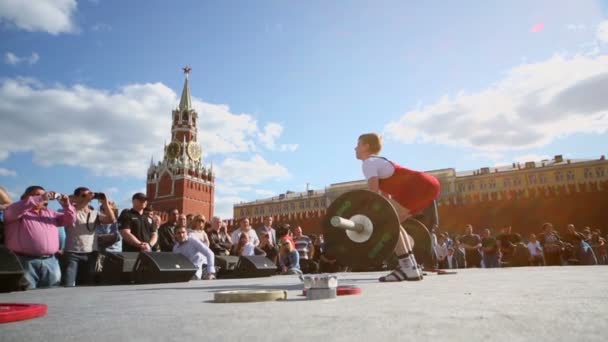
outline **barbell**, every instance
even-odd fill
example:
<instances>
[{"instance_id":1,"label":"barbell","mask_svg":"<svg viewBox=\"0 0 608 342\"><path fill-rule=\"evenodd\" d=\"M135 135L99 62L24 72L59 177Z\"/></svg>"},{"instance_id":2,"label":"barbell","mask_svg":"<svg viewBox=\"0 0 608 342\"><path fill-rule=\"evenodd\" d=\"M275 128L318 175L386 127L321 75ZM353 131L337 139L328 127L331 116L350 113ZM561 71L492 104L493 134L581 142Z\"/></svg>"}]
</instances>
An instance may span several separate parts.
<instances>
[{"instance_id":1,"label":"barbell","mask_svg":"<svg viewBox=\"0 0 608 342\"><path fill-rule=\"evenodd\" d=\"M424 224L412 218L408 219L401 223L394 207L389 200L377 193L367 190L354 190L341 195L331 203L322 222L324 233L326 253L334 256L341 265L357 267L362 269L376 267L392 258L394 250L399 238L399 232L401 224L414 241L413 251L418 263L422 264L431 265L433 258L432 242L430 233Z\"/></svg>"}]
</instances>

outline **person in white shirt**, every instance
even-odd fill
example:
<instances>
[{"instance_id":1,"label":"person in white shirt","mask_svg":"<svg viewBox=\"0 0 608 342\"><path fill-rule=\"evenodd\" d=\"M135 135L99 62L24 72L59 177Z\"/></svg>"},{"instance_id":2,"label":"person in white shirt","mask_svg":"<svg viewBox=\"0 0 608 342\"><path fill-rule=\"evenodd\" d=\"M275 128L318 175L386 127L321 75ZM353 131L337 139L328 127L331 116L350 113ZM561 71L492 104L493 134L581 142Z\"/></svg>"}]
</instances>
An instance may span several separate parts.
<instances>
[{"instance_id":1,"label":"person in white shirt","mask_svg":"<svg viewBox=\"0 0 608 342\"><path fill-rule=\"evenodd\" d=\"M198 239L194 237L190 237L185 226L178 225L174 230L174 237L176 242L173 248L173 253L179 253L185 256L196 266L197 270L195 276L198 279L211 280L215 279L215 258L213 252L204 244ZM205 274L203 276L203 266L206 259L207 265Z\"/></svg>"},{"instance_id":2,"label":"person in white shirt","mask_svg":"<svg viewBox=\"0 0 608 342\"><path fill-rule=\"evenodd\" d=\"M234 243L238 241L241 233L247 234L249 238L249 242L251 242L254 246L258 246L260 242L257 234L254 229L250 226L248 218L245 218L240 221L240 227L232 232L231 238Z\"/></svg>"},{"instance_id":3,"label":"person in white shirt","mask_svg":"<svg viewBox=\"0 0 608 342\"><path fill-rule=\"evenodd\" d=\"M536 235L532 233L529 237L529 242L527 243L527 247L530 252L531 258L529 263L533 266L543 266L544 262L543 251L539 241L537 239Z\"/></svg>"},{"instance_id":4,"label":"person in white shirt","mask_svg":"<svg viewBox=\"0 0 608 342\"><path fill-rule=\"evenodd\" d=\"M438 267L439 268L441 269L448 268L447 266L446 259L448 255L448 248L443 234L440 234L437 243L435 247L435 252L437 257Z\"/></svg>"}]
</instances>

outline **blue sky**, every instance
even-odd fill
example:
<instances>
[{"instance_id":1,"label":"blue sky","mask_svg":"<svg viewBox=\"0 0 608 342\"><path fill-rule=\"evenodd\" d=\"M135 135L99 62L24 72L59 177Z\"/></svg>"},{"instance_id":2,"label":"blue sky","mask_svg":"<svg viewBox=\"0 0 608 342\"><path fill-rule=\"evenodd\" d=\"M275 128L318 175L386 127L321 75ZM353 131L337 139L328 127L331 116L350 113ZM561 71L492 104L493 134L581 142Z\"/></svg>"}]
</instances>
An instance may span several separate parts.
<instances>
[{"instance_id":1,"label":"blue sky","mask_svg":"<svg viewBox=\"0 0 608 342\"><path fill-rule=\"evenodd\" d=\"M177 106L183 83L182 66L191 65L191 90L200 120L199 136L206 164L212 162L217 175L216 200L218 214L232 216L232 203L276 195L287 190L304 191L308 182L313 189L361 178L360 162L353 157L357 137L362 132L375 131L384 133L384 155L414 169L427 170L451 167L462 170L549 157L559 153L572 158L598 158L608 147L608 3L604 1L506 1L501 3L476 1L428 1L423 4L406 1L73 1L0 1L0 184L17 197L27 185L37 184L66 193L81 185L106 192L124 206L133 192L143 190L150 157L161 158L164 141L170 137L170 111Z\"/></svg>"}]
</instances>

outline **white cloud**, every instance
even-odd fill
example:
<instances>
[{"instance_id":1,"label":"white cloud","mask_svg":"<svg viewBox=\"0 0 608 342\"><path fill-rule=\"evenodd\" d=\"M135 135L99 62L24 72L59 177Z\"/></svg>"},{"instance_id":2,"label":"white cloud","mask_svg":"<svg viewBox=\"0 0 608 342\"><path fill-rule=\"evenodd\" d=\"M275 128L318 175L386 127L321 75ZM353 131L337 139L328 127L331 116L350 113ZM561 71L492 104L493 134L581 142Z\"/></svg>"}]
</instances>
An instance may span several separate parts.
<instances>
[{"instance_id":1,"label":"white cloud","mask_svg":"<svg viewBox=\"0 0 608 342\"><path fill-rule=\"evenodd\" d=\"M3 176L7 177L9 176L14 177L18 174L13 170L12 170L4 168L0 168L0 176Z\"/></svg>"},{"instance_id":2,"label":"white cloud","mask_svg":"<svg viewBox=\"0 0 608 342\"><path fill-rule=\"evenodd\" d=\"M51 34L55 34L73 32L77 30L73 17L77 9L77 4L76 0L0 0L0 22L7 22L12 24L21 29L32 32L37 31L47 32Z\"/></svg>"},{"instance_id":3,"label":"white cloud","mask_svg":"<svg viewBox=\"0 0 608 342\"><path fill-rule=\"evenodd\" d=\"M285 167L278 163L270 163L261 156L256 154L249 160L242 160L231 158L226 158L217 169L217 178L230 179L241 184L253 185L276 179L283 179L289 177L289 172Z\"/></svg>"},{"instance_id":4,"label":"white cloud","mask_svg":"<svg viewBox=\"0 0 608 342\"><path fill-rule=\"evenodd\" d=\"M605 20L598 25L597 32L597 38L600 42L604 43L608 43L608 20Z\"/></svg>"},{"instance_id":5,"label":"white cloud","mask_svg":"<svg viewBox=\"0 0 608 342\"><path fill-rule=\"evenodd\" d=\"M112 92L78 85L69 88L61 86L46 86L35 80L23 78L0 80L0 137L0 160L5 159L11 152L32 151L35 162L42 165L62 165L81 166L92 171L95 175L144 177L152 154L156 160L162 159L163 141L170 139L171 111L178 102L178 95L162 83L130 84ZM230 153L255 151L260 131L256 121L251 115L231 113L228 106L206 103L193 98L193 105L199 114L199 140L206 155L220 155ZM286 168L278 164L255 164L263 160L259 155L243 166L256 167L255 171L264 166L273 166L267 171L272 177L287 174ZM240 173L230 168L238 163L238 159L230 159L223 164L228 175ZM247 181L256 180L259 175L243 175Z\"/></svg>"},{"instance_id":6,"label":"white cloud","mask_svg":"<svg viewBox=\"0 0 608 342\"><path fill-rule=\"evenodd\" d=\"M245 202L246 200L240 197L236 196L220 196L216 194L214 204L214 215L222 218L223 219L228 219L233 217L233 205L241 202Z\"/></svg>"},{"instance_id":7,"label":"white cloud","mask_svg":"<svg viewBox=\"0 0 608 342\"><path fill-rule=\"evenodd\" d=\"M298 144L281 144L277 147L276 140L283 134L283 128L280 124L276 123L269 123L264 127L263 131L259 133L258 137L260 141L267 149L271 150L286 151L292 152L298 149Z\"/></svg>"},{"instance_id":8,"label":"white cloud","mask_svg":"<svg viewBox=\"0 0 608 342\"><path fill-rule=\"evenodd\" d=\"M4 59L5 63L11 65L17 65L21 63L27 63L31 65L35 64L39 61L40 57L36 52L34 52L28 57L20 57L11 52L7 52Z\"/></svg>"},{"instance_id":9,"label":"white cloud","mask_svg":"<svg viewBox=\"0 0 608 342\"><path fill-rule=\"evenodd\" d=\"M479 151L499 151L516 150L543 146L561 137L579 133L604 133L608 131L608 98L604 94L608 86L608 55L584 56L577 55L570 58L557 55L543 62L520 65L509 70L504 78L488 88L472 93L461 92L451 97L446 95L433 104L407 112L398 121L390 122L385 128L387 136L403 143L426 142L467 147Z\"/></svg>"},{"instance_id":10,"label":"white cloud","mask_svg":"<svg viewBox=\"0 0 608 342\"><path fill-rule=\"evenodd\" d=\"M543 154L539 154L529 153L530 154L519 155L513 158L512 159L513 162L518 162L522 163L534 161L536 162L541 161L547 159L551 159L552 157L548 155Z\"/></svg>"}]
</instances>

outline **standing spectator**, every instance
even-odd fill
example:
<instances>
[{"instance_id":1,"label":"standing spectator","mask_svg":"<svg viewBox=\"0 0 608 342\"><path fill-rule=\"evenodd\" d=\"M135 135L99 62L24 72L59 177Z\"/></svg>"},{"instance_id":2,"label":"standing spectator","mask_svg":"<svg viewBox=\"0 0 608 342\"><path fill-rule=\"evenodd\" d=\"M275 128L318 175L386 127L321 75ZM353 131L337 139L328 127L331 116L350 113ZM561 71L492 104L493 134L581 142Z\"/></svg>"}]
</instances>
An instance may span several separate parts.
<instances>
[{"instance_id":1,"label":"standing spectator","mask_svg":"<svg viewBox=\"0 0 608 342\"><path fill-rule=\"evenodd\" d=\"M12 199L11 199L9 194L8 193L4 188L0 186L0 245L4 245L4 212L5 208L9 206L12 202Z\"/></svg>"},{"instance_id":2,"label":"standing spectator","mask_svg":"<svg viewBox=\"0 0 608 342\"><path fill-rule=\"evenodd\" d=\"M508 264L514 252L516 244L522 241L521 236L518 234L512 232L512 226L503 226L501 233L497 237L497 241L499 249L501 256L501 262Z\"/></svg>"},{"instance_id":3,"label":"standing spectator","mask_svg":"<svg viewBox=\"0 0 608 342\"><path fill-rule=\"evenodd\" d=\"M222 222L220 217L214 216L211 221L211 226L208 234L210 245L211 250L217 255L229 255L232 245L232 241L230 236L227 232L227 226Z\"/></svg>"},{"instance_id":4,"label":"standing spectator","mask_svg":"<svg viewBox=\"0 0 608 342\"><path fill-rule=\"evenodd\" d=\"M527 247L530 253L530 264L533 266L543 266L544 264L543 251L540 243L537 239L536 235L533 232L529 237L529 242L527 243Z\"/></svg>"},{"instance_id":5,"label":"standing spectator","mask_svg":"<svg viewBox=\"0 0 608 342\"><path fill-rule=\"evenodd\" d=\"M471 268L475 267L480 268L481 266L481 256L480 249L482 245L481 243L481 239L478 234L473 234L473 226L469 224L465 226L465 235L461 237L460 241L463 246L465 250L466 266L467 268Z\"/></svg>"},{"instance_id":6,"label":"standing spectator","mask_svg":"<svg viewBox=\"0 0 608 342\"><path fill-rule=\"evenodd\" d=\"M454 254L455 253L455 249L453 247L449 247L447 251L448 251L448 253L446 259L446 267L444 268L451 269L455 269L459 268L458 261Z\"/></svg>"},{"instance_id":7,"label":"standing spectator","mask_svg":"<svg viewBox=\"0 0 608 342\"><path fill-rule=\"evenodd\" d=\"M441 233L437 239L437 242L435 248L435 253L437 258L438 268L443 269L447 268L447 261L446 259L448 255L448 248L445 239L445 235Z\"/></svg>"},{"instance_id":8,"label":"standing spectator","mask_svg":"<svg viewBox=\"0 0 608 342\"><path fill-rule=\"evenodd\" d=\"M102 204L104 208L109 208L108 198L102 193L95 194L86 187L79 187L74 190L73 196L76 214L74 224L65 226L66 238L64 253L65 265L65 272L63 286L70 287L76 286L77 278L80 284L92 284L97 258L98 243L96 229L99 224L111 224L116 222L116 218L111 210L107 210L103 212L99 212L91 208L90 203L97 195L96 199Z\"/></svg>"},{"instance_id":9,"label":"standing spectator","mask_svg":"<svg viewBox=\"0 0 608 342\"><path fill-rule=\"evenodd\" d=\"M481 242L483 254L483 262L485 268L494 268L499 267L499 251L497 241L494 237L492 237L489 229L484 229L482 233L482 240Z\"/></svg>"},{"instance_id":10,"label":"standing spectator","mask_svg":"<svg viewBox=\"0 0 608 342\"><path fill-rule=\"evenodd\" d=\"M171 252L175 243L174 236L174 230L177 224L177 221L180 213L178 209L173 209L168 212L168 220L158 228L158 239L157 250L165 252ZM185 226L186 222L184 220L183 225Z\"/></svg>"},{"instance_id":11,"label":"standing spectator","mask_svg":"<svg viewBox=\"0 0 608 342\"><path fill-rule=\"evenodd\" d=\"M454 241L454 255L456 259L458 268L467 268L465 254L466 250L465 249L462 245L460 241L460 238L455 238Z\"/></svg>"},{"instance_id":12,"label":"standing spectator","mask_svg":"<svg viewBox=\"0 0 608 342\"><path fill-rule=\"evenodd\" d=\"M118 222L115 222L111 224L101 224L97 226L96 231L98 238L98 247L99 251L104 252L122 252L122 239L119 230L119 226ZM111 201L108 202L109 208L106 208L103 203L100 207L100 211L104 212L108 210L112 211L115 217L118 217L118 209L115 203Z\"/></svg>"},{"instance_id":13,"label":"standing spectator","mask_svg":"<svg viewBox=\"0 0 608 342\"><path fill-rule=\"evenodd\" d=\"M154 226L152 218L143 215L143 210L147 203L147 198L145 194L141 193L135 193L132 197L132 209L122 212L119 222L119 227L121 235L123 239L123 251L128 252L152 251L152 247L156 244L158 237L157 230Z\"/></svg>"},{"instance_id":14,"label":"standing spectator","mask_svg":"<svg viewBox=\"0 0 608 342\"><path fill-rule=\"evenodd\" d=\"M249 240L254 246L258 246L260 241L254 229L250 226L248 218L243 218L240 222L240 227L234 231L232 233L231 240L235 243L239 240L239 236L243 233L247 234L249 237L248 241Z\"/></svg>"},{"instance_id":15,"label":"standing spectator","mask_svg":"<svg viewBox=\"0 0 608 342\"><path fill-rule=\"evenodd\" d=\"M552 223L544 223L542 227L543 231L539 236L539 241L543 250L544 254L545 264L548 266L557 266L562 265L562 257L563 243L560 237L554 229Z\"/></svg>"},{"instance_id":16,"label":"standing spectator","mask_svg":"<svg viewBox=\"0 0 608 342\"><path fill-rule=\"evenodd\" d=\"M25 272L24 276L28 283L29 288L47 287L59 285L61 274L59 263L55 255L59 249L58 226L69 226L73 224L75 219L75 211L67 195L60 195L52 191L46 192L43 187L34 185L27 188L19 201L8 206L4 211L5 229L5 243L7 248L17 255ZM55 212L47 207L49 200L58 197L64 213Z\"/></svg>"},{"instance_id":17,"label":"standing spectator","mask_svg":"<svg viewBox=\"0 0 608 342\"><path fill-rule=\"evenodd\" d=\"M260 237L261 233L265 231L268 235L269 237L269 241L272 246L276 246L277 240L276 231L273 227L272 229L273 218L270 216L265 216L263 222L263 226L260 227L256 232Z\"/></svg>"},{"instance_id":18,"label":"standing spectator","mask_svg":"<svg viewBox=\"0 0 608 342\"><path fill-rule=\"evenodd\" d=\"M600 230L595 230L592 234L592 236L590 240L590 244L594 250L598 260L598 264L606 265L608 262L607 248L605 239L600 236Z\"/></svg>"},{"instance_id":19,"label":"standing spectator","mask_svg":"<svg viewBox=\"0 0 608 342\"><path fill-rule=\"evenodd\" d=\"M180 253L187 257L197 268L195 276L198 279L211 280L215 279L215 261L213 252L205 245L197 239L189 237L186 226L178 225L174 230L175 238L176 242L172 251L175 253ZM204 266L206 260L206 269Z\"/></svg>"},{"instance_id":20,"label":"standing spectator","mask_svg":"<svg viewBox=\"0 0 608 342\"><path fill-rule=\"evenodd\" d=\"M195 215L192 222L192 228L189 232L190 235L198 239L204 244L207 246L211 245L207 234L205 230L204 230L206 222L205 217L201 215Z\"/></svg>"},{"instance_id":21,"label":"standing spectator","mask_svg":"<svg viewBox=\"0 0 608 342\"><path fill-rule=\"evenodd\" d=\"M300 269L299 260L299 254L290 241L286 239L283 239L279 241L280 246L279 259L279 263L281 271L281 274L296 274L301 275L302 273Z\"/></svg>"}]
</instances>

